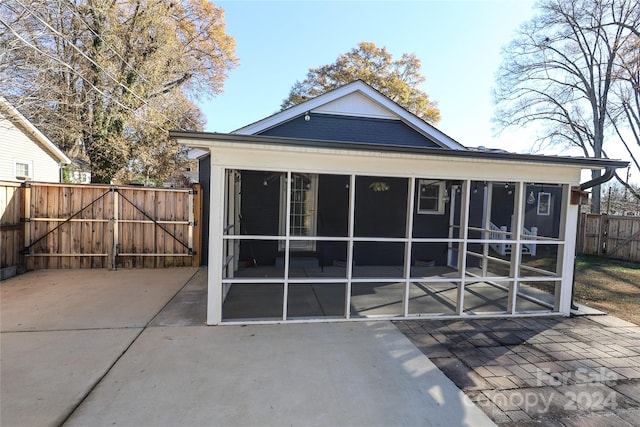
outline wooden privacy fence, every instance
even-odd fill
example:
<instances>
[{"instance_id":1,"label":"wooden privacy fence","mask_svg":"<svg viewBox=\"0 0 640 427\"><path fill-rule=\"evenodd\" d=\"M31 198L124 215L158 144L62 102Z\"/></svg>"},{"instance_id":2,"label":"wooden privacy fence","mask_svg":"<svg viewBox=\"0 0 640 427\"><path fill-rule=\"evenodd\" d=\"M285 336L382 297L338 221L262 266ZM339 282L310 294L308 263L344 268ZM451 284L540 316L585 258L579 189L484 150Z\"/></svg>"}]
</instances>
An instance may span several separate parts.
<instances>
[{"instance_id":1,"label":"wooden privacy fence","mask_svg":"<svg viewBox=\"0 0 640 427\"><path fill-rule=\"evenodd\" d=\"M624 216L617 216L602 214L582 214L580 221L580 229L578 235L578 251L585 254L599 255L611 258L640 262L640 217Z\"/></svg>"},{"instance_id":2,"label":"wooden privacy fence","mask_svg":"<svg viewBox=\"0 0 640 427\"><path fill-rule=\"evenodd\" d=\"M192 189L163 189L129 186L58 184L46 183L31 183L21 186L4 183L0 185L7 196L0 200L0 208L6 206L2 219L3 265L17 263L26 269L103 268L138 267L153 268L177 266L197 266L201 263L199 258L202 191L197 183Z\"/></svg>"},{"instance_id":3,"label":"wooden privacy fence","mask_svg":"<svg viewBox=\"0 0 640 427\"><path fill-rule=\"evenodd\" d=\"M24 243L24 225L20 220L23 216L24 207L23 194L20 184L16 183L0 183L0 280L15 274L18 267L23 264L23 259L21 255L21 250Z\"/></svg>"}]
</instances>

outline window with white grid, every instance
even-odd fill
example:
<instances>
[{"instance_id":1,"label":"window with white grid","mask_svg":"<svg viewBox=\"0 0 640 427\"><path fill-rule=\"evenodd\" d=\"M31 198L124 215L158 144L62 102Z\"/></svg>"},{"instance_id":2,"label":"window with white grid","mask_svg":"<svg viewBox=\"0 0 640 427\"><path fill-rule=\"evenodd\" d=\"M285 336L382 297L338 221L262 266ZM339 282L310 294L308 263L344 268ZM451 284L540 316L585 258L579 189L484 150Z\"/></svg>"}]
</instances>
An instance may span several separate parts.
<instances>
[{"instance_id":1,"label":"window with white grid","mask_svg":"<svg viewBox=\"0 0 640 427\"><path fill-rule=\"evenodd\" d=\"M16 160L14 164L15 164L15 175L16 179L32 178L32 161L20 161Z\"/></svg>"}]
</instances>

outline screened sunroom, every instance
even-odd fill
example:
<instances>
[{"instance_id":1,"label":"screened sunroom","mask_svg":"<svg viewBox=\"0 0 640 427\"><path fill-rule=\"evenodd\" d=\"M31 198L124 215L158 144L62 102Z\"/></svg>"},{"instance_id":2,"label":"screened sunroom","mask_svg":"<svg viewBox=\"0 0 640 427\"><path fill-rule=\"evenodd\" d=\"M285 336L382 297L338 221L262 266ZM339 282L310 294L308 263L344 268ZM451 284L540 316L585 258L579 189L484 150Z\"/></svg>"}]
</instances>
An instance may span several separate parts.
<instances>
[{"instance_id":1,"label":"screened sunroom","mask_svg":"<svg viewBox=\"0 0 640 427\"><path fill-rule=\"evenodd\" d=\"M208 324L267 323L422 318L449 318L569 315L570 308L581 170L621 167L627 163L614 161L416 147L376 145L257 136L175 132L171 135L183 144L210 150L210 208L208 291Z\"/></svg>"}]
</instances>

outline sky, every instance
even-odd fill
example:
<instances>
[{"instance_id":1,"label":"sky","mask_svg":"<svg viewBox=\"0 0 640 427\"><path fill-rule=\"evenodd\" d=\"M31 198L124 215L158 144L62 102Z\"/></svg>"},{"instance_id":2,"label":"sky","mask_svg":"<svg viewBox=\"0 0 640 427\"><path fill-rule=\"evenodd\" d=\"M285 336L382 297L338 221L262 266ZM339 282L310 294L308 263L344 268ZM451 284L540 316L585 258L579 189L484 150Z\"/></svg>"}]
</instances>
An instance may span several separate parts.
<instances>
[{"instance_id":1,"label":"sky","mask_svg":"<svg viewBox=\"0 0 640 427\"><path fill-rule=\"evenodd\" d=\"M230 72L224 86L224 93L199 104L207 119L206 131L227 133L275 113L296 81L302 81L310 68L333 63L340 54L347 52L363 41L375 43L379 47L385 47L397 59L404 53L414 53L422 62L421 72L427 78L421 87L439 107L442 118L436 127L465 146L483 146L517 152L532 152L533 131L520 130L506 131L496 134L492 120L494 109L491 92L495 85L495 76L502 60L500 49L511 41L520 25L535 16L534 0L424 0L402 1L261 1L233 0L214 2L225 10L226 32L235 39L239 66ZM583 155L580 151L568 151L562 147L552 147L539 154Z\"/></svg>"}]
</instances>

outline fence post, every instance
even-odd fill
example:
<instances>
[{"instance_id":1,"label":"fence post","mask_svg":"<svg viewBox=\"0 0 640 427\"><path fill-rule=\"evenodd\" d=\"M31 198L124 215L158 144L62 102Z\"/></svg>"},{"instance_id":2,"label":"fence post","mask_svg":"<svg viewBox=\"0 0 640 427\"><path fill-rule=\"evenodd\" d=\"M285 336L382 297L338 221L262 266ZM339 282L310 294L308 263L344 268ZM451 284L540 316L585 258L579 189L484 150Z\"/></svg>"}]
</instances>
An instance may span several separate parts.
<instances>
[{"instance_id":1,"label":"fence post","mask_svg":"<svg viewBox=\"0 0 640 427\"><path fill-rule=\"evenodd\" d=\"M197 267L201 266L201 249L202 227L202 188L201 184L193 184L192 190L193 204L192 213L193 211L193 241L191 245L192 249L192 266Z\"/></svg>"},{"instance_id":2,"label":"fence post","mask_svg":"<svg viewBox=\"0 0 640 427\"><path fill-rule=\"evenodd\" d=\"M21 217L24 224L24 247L25 253L23 253L22 257L24 269L27 272L29 268L29 258L26 253L27 249L31 244L31 227L30 223L31 215L31 195L32 189L30 183L25 183L21 188L23 192L22 194L23 198L23 203L21 209Z\"/></svg>"},{"instance_id":3,"label":"fence post","mask_svg":"<svg viewBox=\"0 0 640 427\"><path fill-rule=\"evenodd\" d=\"M606 253L606 237L608 226L608 218L607 214L600 214L600 219L598 235L598 247L597 256L601 256Z\"/></svg>"},{"instance_id":4,"label":"fence post","mask_svg":"<svg viewBox=\"0 0 640 427\"><path fill-rule=\"evenodd\" d=\"M112 224L113 226L112 231L113 241L112 248L112 252L110 257L111 261L111 269L114 270L116 269L117 256L119 243L119 225L118 221L119 215L119 200L117 187L111 187L112 195L112 206L113 211Z\"/></svg>"},{"instance_id":5,"label":"fence post","mask_svg":"<svg viewBox=\"0 0 640 427\"><path fill-rule=\"evenodd\" d=\"M189 191L188 196L188 238L187 243L188 249L193 256L193 251L194 223L195 219L194 218L194 190L193 188ZM192 262L193 264L193 257Z\"/></svg>"}]
</instances>

